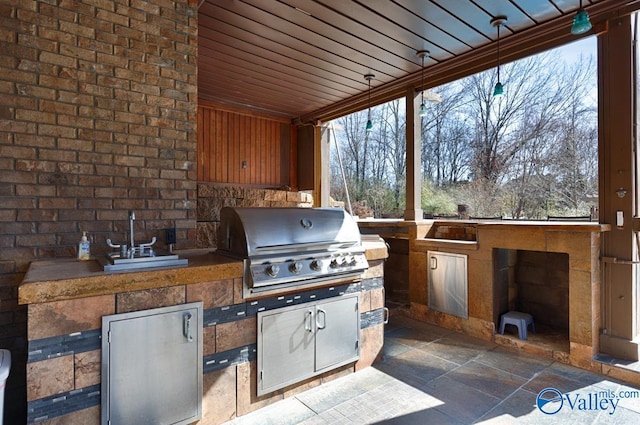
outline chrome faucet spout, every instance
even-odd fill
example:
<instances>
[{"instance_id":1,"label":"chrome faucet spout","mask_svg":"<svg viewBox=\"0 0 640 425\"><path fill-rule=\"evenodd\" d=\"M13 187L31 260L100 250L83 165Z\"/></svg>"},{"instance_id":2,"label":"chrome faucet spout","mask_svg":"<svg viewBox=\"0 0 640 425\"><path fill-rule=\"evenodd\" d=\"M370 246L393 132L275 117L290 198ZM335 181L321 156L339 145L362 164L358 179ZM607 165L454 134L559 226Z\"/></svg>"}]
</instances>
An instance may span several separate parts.
<instances>
[{"instance_id":1,"label":"chrome faucet spout","mask_svg":"<svg viewBox=\"0 0 640 425\"><path fill-rule=\"evenodd\" d=\"M135 212L131 211L129 213L130 239L130 245L132 249L135 249L134 234L134 230Z\"/></svg>"}]
</instances>

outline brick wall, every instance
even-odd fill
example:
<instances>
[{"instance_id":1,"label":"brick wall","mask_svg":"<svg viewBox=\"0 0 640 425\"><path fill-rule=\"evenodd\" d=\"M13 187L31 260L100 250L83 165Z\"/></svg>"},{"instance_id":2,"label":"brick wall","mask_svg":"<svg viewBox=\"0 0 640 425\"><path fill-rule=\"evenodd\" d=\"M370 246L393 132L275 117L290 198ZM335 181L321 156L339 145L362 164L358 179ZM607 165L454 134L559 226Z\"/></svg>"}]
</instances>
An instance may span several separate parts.
<instances>
[{"instance_id":1,"label":"brick wall","mask_svg":"<svg viewBox=\"0 0 640 425\"><path fill-rule=\"evenodd\" d=\"M104 239L126 240L129 210L136 211L136 239L141 241L157 236L162 246L165 228L177 227L178 249L196 246L196 208L197 8L196 0L14 0L0 3L0 148L0 348L10 348L14 358L5 402L7 420L22 423L25 416L26 321L25 309L17 305L17 288L31 259L74 256L81 231L90 232L94 253L105 252Z\"/></svg>"}]
</instances>

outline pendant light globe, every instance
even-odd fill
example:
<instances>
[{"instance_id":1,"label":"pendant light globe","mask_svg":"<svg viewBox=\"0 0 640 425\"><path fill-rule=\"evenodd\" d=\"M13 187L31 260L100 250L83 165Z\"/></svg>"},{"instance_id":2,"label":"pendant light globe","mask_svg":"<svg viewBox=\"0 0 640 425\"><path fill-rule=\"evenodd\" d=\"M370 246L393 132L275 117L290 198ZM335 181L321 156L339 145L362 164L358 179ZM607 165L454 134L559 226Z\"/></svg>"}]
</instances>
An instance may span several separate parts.
<instances>
[{"instance_id":1,"label":"pendant light globe","mask_svg":"<svg viewBox=\"0 0 640 425\"><path fill-rule=\"evenodd\" d=\"M579 9L574 17L573 22L571 29L571 33L575 35L583 34L591 30L592 26L589 16L585 9L582 6L582 1L580 1Z\"/></svg>"},{"instance_id":2,"label":"pendant light globe","mask_svg":"<svg viewBox=\"0 0 640 425\"><path fill-rule=\"evenodd\" d=\"M370 132L372 130L373 126L371 118L371 82L375 77L375 75L371 73L363 75L366 81L367 79L368 83L368 118L365 129L366 132Z\"/></svg>"}]
</instances>

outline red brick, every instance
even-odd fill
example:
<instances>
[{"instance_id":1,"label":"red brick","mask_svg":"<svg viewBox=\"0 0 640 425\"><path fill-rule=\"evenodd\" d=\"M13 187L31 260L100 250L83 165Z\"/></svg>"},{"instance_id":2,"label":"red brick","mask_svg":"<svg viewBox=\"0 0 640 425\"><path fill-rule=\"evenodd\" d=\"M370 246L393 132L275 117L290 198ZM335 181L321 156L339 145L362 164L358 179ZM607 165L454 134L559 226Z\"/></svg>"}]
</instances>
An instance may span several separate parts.
<instances>
[{"instance_id":1,"label":"red brick","mask_svg":"<svg viewBox=\"0 0 640 425\"><path fill-rule=\"evenodd\" d=\"M38 84L45 87L53 88L59 90L75 91L79 88L77 82L71 79L55 77L47 75L40 74L38 78Z\"/></svg>"},{"instance_id":2,"label":"red brick","mask_svg":"<svg viewBox=\"0 0 640 425\"><path fill-rule=\"evenodd\" d=\"M129 174L132 177L141 177L145 178L152 179L158 178L159 174L159 170L151 168L137 168L135 169L130 169Z\"/></svg>"},{"instance_id":3,"label":"red brick","mask_svg":"<svg viewBox=\"0 0 640 425\"><path fill-rule=\"evenodd\" d=\"M19 183L36 184L36 176L32 173L19 172L5 171L3 169L0 173L0 181L7 183L11 182L12 183Z\"/></svg>"},{"instance_id":4,"label":"red brick","mask_svg":"<svg viewBox=\"0 0 640 425\"><path fill-rule=\"evenodd\" d=\"M107 119L112 120L114 115L114 110L103 108L97 108L90 105L85 106L81 106L78 110L78 116L85 116L95 118L97 123L102 119ZM91 95L86 97L91 98Z\"/></svg>"},{"instance_id":5,"label":"red brick","mask_svg":"<svg viewBox=\"0 0 640 425\"><path fill-rule=\"evenodd\" d=\"M38 196L55 196L56 192L56 186L36 185L23 185L19 184L21 185L16 185L16 195L19 196L29 197Z\"/></svg>"},{"instance_id":6,"label":"red brick","mask_svg":"<svg viewBox=\"0 0 640 425\"><path fill-rule=\"evenodd\" d=\"M85 48L81 46L69 45L65 45L61 45L59 50L61 55L69 56L69 57L87 60L88 61L95 61L96 53L95 49ZM85 37L81 39L86 40Z\"/></svg>"},{"instance_id":7,"label":"red brick","mask_svg":"<svg viewBox=\"0 0 640 425\"><path fill-rule=\"evenodd\" d=\"M96 174L103 176L124 176L128 175L128 171L127 167L114 165L115 166L96 164Z\"/></svg>"},{"instance_id":8,"label":"red brick","mask_svg":"<svg viewBox=\"0 0 640 425\"><path fill-rule=\"evenodd\" d=\"M75 161L77 157L76 153L73 151L56 150L44 149L39 149L39 158L43 160L66 161Z\"/></svg>"},{"instance_id":9,"label":"red brick","mask_svg":"<svg viewBox=\"0 0 640 425\"><path fill-rule=\"evenodd\" d=\"M60 149L78 151L79 155L83 151L93 151L94 146L94 142L89 140L75 139L69 139L60 138L58 141L58 145ZM80 158L80 162L87 162L89 161L84 161Z\"/></svg>"},{"instance_id":10,"label":"red brick","mask_svg":"<svg viewBox=\"0 0 640 425\"><path fill-rule=\"evenodd\" d=\"M123 188L95 188L95 198L107 198L114 199L125 198L127 195L127 190Z\"/></svg>"},{"instance_id":11,"label":"red brick","mask_svg":"<svg viewBox=\"0 0 640 425\"><path fill-rule=\"evenodd\" d=\"M45 52L41 52L38 59L40 62L53 64L68 67L76 67L77 62L75 58L71 57L44 51Z\"/></svg>"},{"instance_id":12,"label":"red brick","mask_svg":"<svg viewBox=\"0 0 640 425\"><path fill-rule=\"evenodd\" d=\"M59 21L60 30L66 32L89 38L95 38L95 29L89 27L85 27L71 22Z\"/></svg>"},{"instance_id":13,"label":"red brick","mask_svg":"<svg viewBox=\"0 0 640 425\"><path fill-rule=\"evenodd\" d=\"M16 247L35 247L45 245L52 245L56 243L55 235L38 234L36 235L16 235Z\"/></svg>"},{"instance_id":14,"label":"red brick","mask_svg":"<svg viewBox=\"0 0 640 425\"><path fill-rule=\"evenodd\" d=\"M33 134L14 134L14 140L16 145L26 146L33 147L55 147L55 139L51 137L46 137L36 136ZM34 128L35 130L35 125L32 124Z\"/></svg>"},{"instance_id":15,"label":"red brick","mask_svg":"<svg viewBox=\"0 0 640 425\"><path fill-rule=\"evenodd\" d=\"M10 157L16 159L35 159L36 155L36 152L34 148L17 146L2 145L0 148L0 156L5 157Z\"/></svg>"},{"instance_id":16,"label":"red brick","mask_svg":"<svg viewBox=\"0 0 640 425\"><path fill-rule=\"evenodd\" d=\"M95 84L90 84L85 82L81 82L83 83L78 84L78 92L97 96L108 97L110 98L113 97L113 89L109 87L102 87Z\"/></svg>"},{"instance_id":17,"label":"red brick","mask_svg":"<svg viewBox=\"0 0 640 425\"><path fill-rule=\"evenodd\" d=\"M95 11L94 7L82 1L74 0L60 0L59 7L64 9L69 10L76 12L80 14L79 16L88 15L94 15Z\"/></svg>"},{"instance_id":18,"label":"red brick","mask_svg":"<svg viewBox=\"0 0 640 425\"><path fill-rule=\"evenodd\" d=\"M75 12L63 9L55 6L49 5L42 1L38 10L41 15L53 17L57 20L63 21L74 22L77 16Z\"/></svg>"}]
</instances>

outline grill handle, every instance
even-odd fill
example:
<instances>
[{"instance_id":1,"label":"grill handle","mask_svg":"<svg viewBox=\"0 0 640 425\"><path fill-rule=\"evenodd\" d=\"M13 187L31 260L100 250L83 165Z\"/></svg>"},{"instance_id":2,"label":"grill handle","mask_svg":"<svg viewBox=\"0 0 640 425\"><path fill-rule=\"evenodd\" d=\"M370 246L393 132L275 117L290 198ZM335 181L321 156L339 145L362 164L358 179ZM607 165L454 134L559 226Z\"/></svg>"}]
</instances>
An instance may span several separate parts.
<instances>
[{"instance_id":1,"label":"grill handle","mask_svg":"<svg viewBox=\"0 0 640 425\"><path fill-rule=\"evenodd\" d=\"M318 329L325 329L326 327L326 311L322 309L318 308L317 312L318 312L317 316L316 317L316 325ZM320 315L321 313L322 315L322 324L319 323Z\"/></svg>"},{"instance_id":2,"label":"grill handle","mask_svg":"<svg viewBox=\"0 0 640 425\"><path fill-rule=\"evenodd\" d=\"M313 312L312 310L308 310L305 314L305 330L309 332L313 332Z\"/></svg>"}]
</instances>

